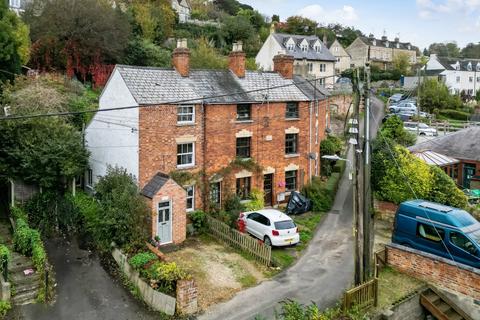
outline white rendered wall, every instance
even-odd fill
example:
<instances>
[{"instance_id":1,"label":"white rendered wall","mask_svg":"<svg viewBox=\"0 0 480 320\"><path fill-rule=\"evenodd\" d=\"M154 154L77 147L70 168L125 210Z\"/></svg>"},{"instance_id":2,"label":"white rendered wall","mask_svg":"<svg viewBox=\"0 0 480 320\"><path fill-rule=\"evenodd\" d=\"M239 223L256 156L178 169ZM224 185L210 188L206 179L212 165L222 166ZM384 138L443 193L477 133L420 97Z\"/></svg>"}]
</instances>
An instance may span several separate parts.
<instances>
[{"instance_id":1,"label":"white rendered wall","mask_svg":"<svg viewBox=\"0 0 480 320\"><path fill-rule=\"evenodd\" d=\"M139 139L138 135L139 121L139 113L138 108L101 112L96 113L94 117L86 129L85 135L86 145L91 154L89 159L90 167L93 173L93 184L97 183L99 176L104 176L108 165L122 167L138 178L139 164ZM139 106L131 94L117 69L116 68L103 91L99 101L99 109L105 109L132 106Z\"/></svg>"},{"instance_id":2,"label":"white rendered wall","mask_svg":"<svg viewBox=\"0 0 480 320\"><path fill-rule=\"evenodd\" d=\"M277 42L274 38L273 35L269 35L262 47L258 53L255 60L257 65L258 65L259 69L266 71L273 71L273 57L277 55L283 49Z\"/></svg>"}]
</instances>

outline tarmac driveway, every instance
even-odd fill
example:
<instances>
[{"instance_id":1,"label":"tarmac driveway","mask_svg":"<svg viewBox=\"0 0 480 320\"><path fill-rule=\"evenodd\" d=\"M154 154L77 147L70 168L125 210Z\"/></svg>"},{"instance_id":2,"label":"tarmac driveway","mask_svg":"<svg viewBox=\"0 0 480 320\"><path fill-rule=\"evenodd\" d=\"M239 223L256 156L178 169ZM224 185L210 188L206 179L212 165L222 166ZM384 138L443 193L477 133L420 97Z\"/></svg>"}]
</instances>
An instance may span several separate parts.
<instances>
[{"instance_id":1,"label":"tarmac driveway","mask_svg":"<svg viewBox=\"0 0 480 320\"><path fill-rule=\"evenodd\" d=\"M72 320L136 320L159 319L159 314L147 311L145 307L130 294L118 280L113 278L103 269L97 256L88 251L79 249L76 241L69 243L62 239L48 241L46 245L50 262L53 263L56 274L57 286L57 295L56 302L50 306L35 304L18 307L8 318L12 319L45 320L61 320L65 319Z\"/></svg>"}]
</instances>

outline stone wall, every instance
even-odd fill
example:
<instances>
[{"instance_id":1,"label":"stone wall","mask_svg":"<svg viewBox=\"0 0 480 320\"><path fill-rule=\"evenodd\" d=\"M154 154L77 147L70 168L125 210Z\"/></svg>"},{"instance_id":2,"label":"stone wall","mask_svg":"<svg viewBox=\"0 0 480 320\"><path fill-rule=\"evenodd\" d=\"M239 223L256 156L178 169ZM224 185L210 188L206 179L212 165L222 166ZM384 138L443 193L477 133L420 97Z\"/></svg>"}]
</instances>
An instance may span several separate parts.
<instances>
[{"instance_id":1,"label":"stone wall","mask_svg":"<svg viewBox=\"0 0 480 320\"><path fill-rule=\"evenodd\" d=\"M402 272L430 283L458 292L476 299L480 299L480 270L469 266L458 263L456 264L451 260L410 248L395 244L386 245L387 264Z\"/></svg>"}]
</instances>

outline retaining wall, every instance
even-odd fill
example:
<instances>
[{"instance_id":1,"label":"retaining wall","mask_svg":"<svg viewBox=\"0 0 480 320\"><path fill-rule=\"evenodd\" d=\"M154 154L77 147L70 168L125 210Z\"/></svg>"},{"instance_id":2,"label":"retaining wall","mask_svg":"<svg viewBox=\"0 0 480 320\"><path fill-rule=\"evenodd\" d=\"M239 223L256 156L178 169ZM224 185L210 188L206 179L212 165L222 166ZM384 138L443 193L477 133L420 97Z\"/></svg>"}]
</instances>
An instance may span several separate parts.
<instances>
[{"instance_id":1,"label":"retaining wall","mask_svg":"<svg viewBox=\"0 0 480 320\"><path fill-rule=\"evenodd\" d=\"M478 300L480 299L480 270L469 266L454 262L448 259L396 244L391 244L386 246L387 264L402 272L423 280L468 296Z\"/></svg>"}]
</instances>

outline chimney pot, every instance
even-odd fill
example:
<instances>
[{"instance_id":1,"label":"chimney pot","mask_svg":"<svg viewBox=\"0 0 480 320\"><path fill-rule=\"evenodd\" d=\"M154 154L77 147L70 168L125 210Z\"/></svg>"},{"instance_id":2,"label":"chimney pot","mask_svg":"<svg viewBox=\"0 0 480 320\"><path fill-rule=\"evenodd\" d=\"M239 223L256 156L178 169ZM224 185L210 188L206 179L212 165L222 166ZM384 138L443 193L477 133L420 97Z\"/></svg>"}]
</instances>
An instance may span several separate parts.
<instances>
[{"instance_id":1,"label":"chimney pot","mask_svg":"<svg viewBox=\"0 0 480 320\"><path fill-rule=\"evenodd\" d=\"M232 51L229 55L229 68L237 77L241 78L245 77L246 61L246 55L243 51L243 43L240 41L236 42L234 42Z\"/></svg>"},{"instance_id":2,"label":"chimney pot","mask_svg":"<svg viewBox=\"0 0 480 320\"><path fill-rule=\"evenodd\" d=\"M395 40L395 42L399 42L400 41L399 37L396 37Z\"/></svg>"},{"instance_id":3,"label":"chimney pot","mask_svg":"<svg viewBox=\"0 0 480 320\"><path fill-rule=\"evenodd\" d=\"M387 41L388 37L387 39L387 36L382 36L382 41Z\"/></svg>"},{"instance_id":4,"label":"chimney pot","mask_svg":"<svg viewBox=\"0 0 480 320\"><path fill-rule=\"evenodd\" d=\"M292 79L293 77L293 73L294 57L290 55L282 54L277 54L273 59L274 67L274 71L279 73L283 78L288 79Z\"/></svg>"},{"instance_id":5,"label":"chimney pot","mask_svg":"<svg viewBox=\"0 0 480 320\"><path fill-rule=\"evenodd\" d=\"M172 59L172 63L174 67L177 71L182 77L188 77L190 69L190 51L188 48L187 39L183 38L177 40L177 48L173 52Z\"/></svg>"}]
</instances>

